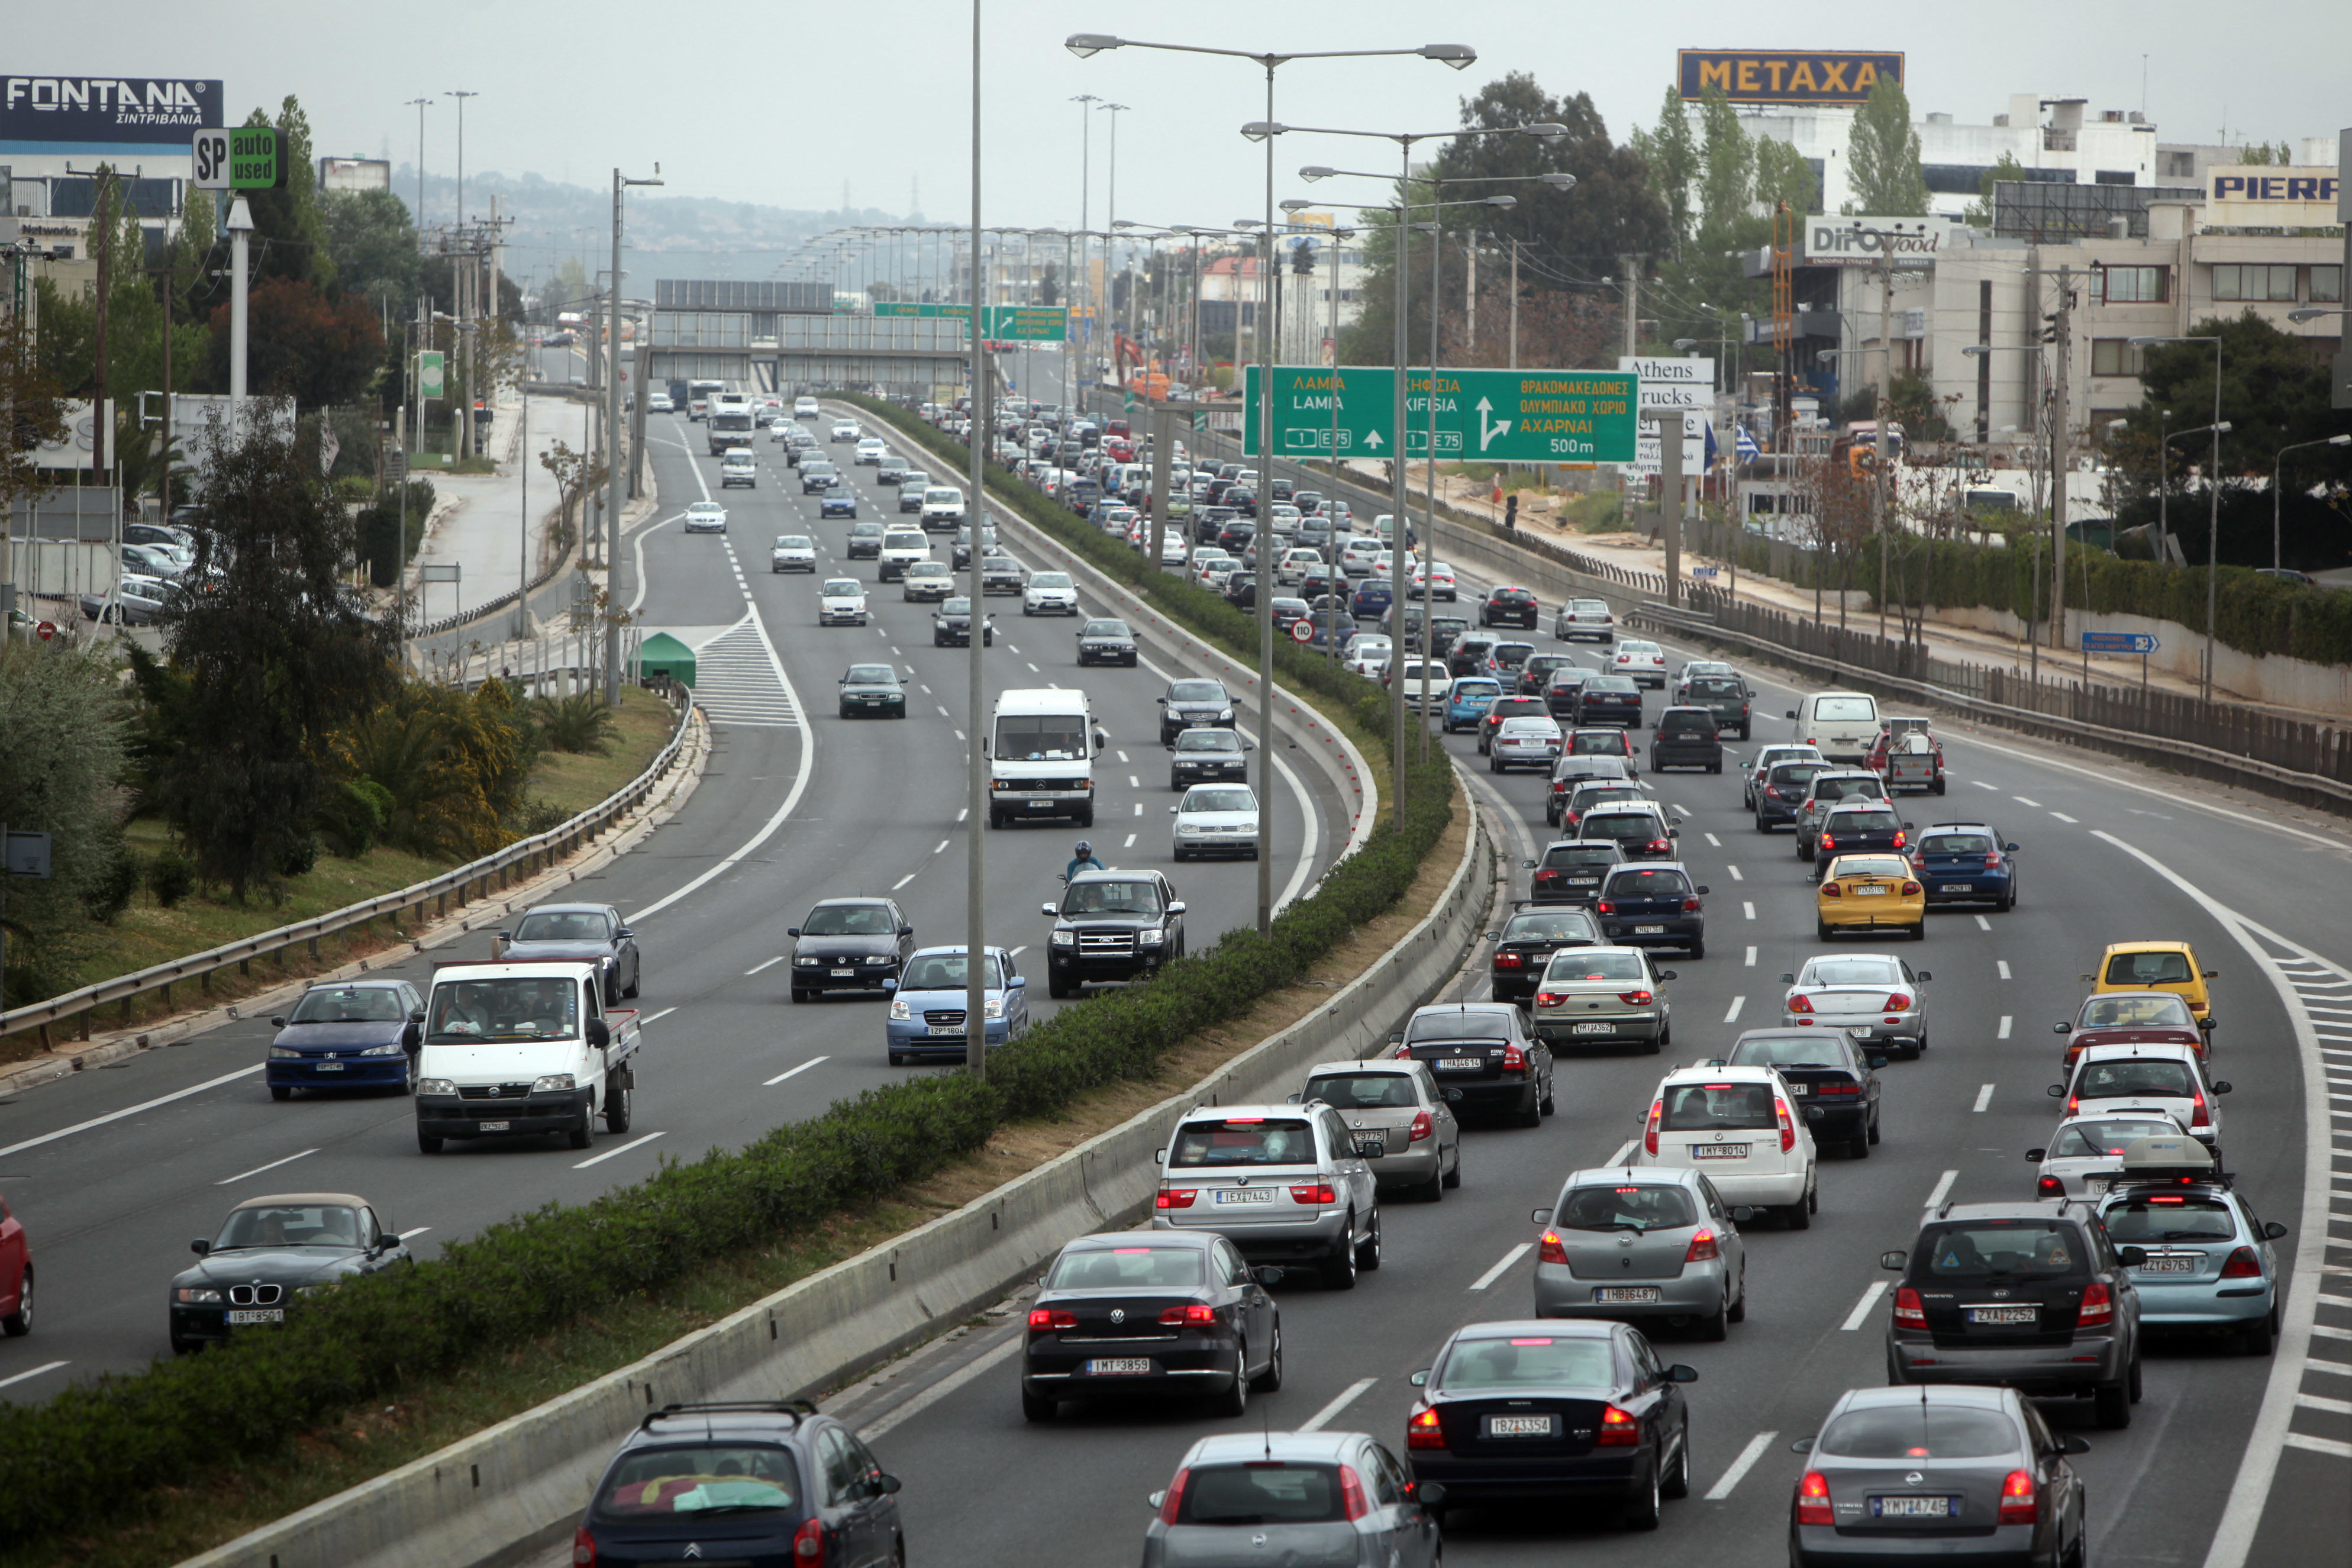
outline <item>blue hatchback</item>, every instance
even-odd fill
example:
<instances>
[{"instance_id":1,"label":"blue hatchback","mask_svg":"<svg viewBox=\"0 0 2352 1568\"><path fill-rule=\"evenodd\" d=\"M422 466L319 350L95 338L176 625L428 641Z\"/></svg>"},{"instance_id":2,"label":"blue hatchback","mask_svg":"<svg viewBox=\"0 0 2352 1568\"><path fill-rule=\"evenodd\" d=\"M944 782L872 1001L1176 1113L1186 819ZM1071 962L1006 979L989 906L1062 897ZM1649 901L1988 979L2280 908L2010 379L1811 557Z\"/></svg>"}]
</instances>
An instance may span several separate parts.
<instances>
[{"instance_id":1,"label":"blue hatchback","mask_svg":"<svg viewBox=\"0 0 2352 1568\"><path fill-rule=\"evenodd\" d=\"M1364 580L1355 590L1351 602L1351 611L1360 619L1376 618L1386 612L1393 602L1393 584L1389 580L1376 577Z\"/></svg>"},{"instance_id":2,"label":"blue hatchback","mask_svg":"<svg viewBox=\"0 0 2352 1568\"><path fill-rule=\"evenodd\" d=\"M264 1079L274 1100L289 1100L297 1088L385 1088L413 1093L419 1034L411 1016L423 1013L424 1001L409 982L387 978L316 986L306 992L290 1014L270 1019L278 1031L268 1049Z\"/></svg>"},{"instance_id":3,"label":"blue hatchback","mask_svg":"<svg viewBox=\"0 0 2352 1568\"><path fill-rule=\"evenodd\" d=\"M824 492L820 500L820 520L840 517L854 519L858 515L858 500L856 492L845 486L836 486Z\"/></svg>"},{"instance_id":4,"label":"blue hatchback","mask_svg":"<svg viewBox=\"0 0 2352 1568\"><path fill-rule=\"evenodd\" d=\"M1448 733L1476 728L1485 719L1489 709L1501 693L1500 682L1489 677L1464 677L1454 680L1445 697L1443 713L1443 728Z\"/></svg>"},{"instance_id":5,"label":"blue hatchback","mask_svg":"<svg viewBox=\"0 0 2352 1568\"><path fill-rule=\"evenodd\" d=\"M886 1021L887 1061L892 1067L927 1060L962 1060L966 1053L967 949L961 946L920 949L906 961L900 980L883 984L894 992ZM1028 1021L1024 978L1018 974L1010 952L992 945L985 950L988 961L986 1041L993 1048L1026 1032Z\"/></svg>"},{"instance_id":6,"label":"blue hatchback","mask_svg":"<svg viewBox=\"0 0 2352 1568\"><path fill-rule=\"evenodd\" d=\"M2140 1321L2147 1329L2193 1334L2238 1336L2248 1354L2269 1355L2279 1331L2281 1299L2273 1242L2289 1233L2282 1224L2260 1221L2248 1202L2222 1180L2174 1179L2137 1184L2120 1177L2100 1205L2100 1219L2116 1246L2140 1247L2145 1257L2130 1272L2140 1297Z\"/></svg>"},{"instance_id":7,"label":"blue hatchback","mask_svg":"<svg viewBox=\"0 0 2352 1568\"><path fill-rule=\"evenodd\" d=\"M2016 844L2004 841L1995 828L1984 823L1943 823L1931 826L1919 838L1911 858L1928 903L1986 902L2004 910L2013 908L2017 898Z\"/></svg>"}]
</instances>

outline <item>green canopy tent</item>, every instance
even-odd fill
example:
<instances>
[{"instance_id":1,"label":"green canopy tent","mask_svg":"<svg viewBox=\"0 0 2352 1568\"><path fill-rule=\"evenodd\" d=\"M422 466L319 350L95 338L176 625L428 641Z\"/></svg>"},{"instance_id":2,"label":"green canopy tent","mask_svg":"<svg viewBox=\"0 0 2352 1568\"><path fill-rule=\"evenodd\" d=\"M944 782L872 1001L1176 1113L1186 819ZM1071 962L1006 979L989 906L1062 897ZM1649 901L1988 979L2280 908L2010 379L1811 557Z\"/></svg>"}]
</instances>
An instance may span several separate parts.
<instances>
[{"instance_id":1,"label":"green canopy tent","mask_svg":"<svg viewBox=\"0 0 2352 1568\"><path fill-rule=\"evenodd\" d=\"M642 642L639 658L642 679L650 679L665 676L690 689L696 685L697 661L695 652L668 633L655 633Z\"/></svg>"}]
</instances>

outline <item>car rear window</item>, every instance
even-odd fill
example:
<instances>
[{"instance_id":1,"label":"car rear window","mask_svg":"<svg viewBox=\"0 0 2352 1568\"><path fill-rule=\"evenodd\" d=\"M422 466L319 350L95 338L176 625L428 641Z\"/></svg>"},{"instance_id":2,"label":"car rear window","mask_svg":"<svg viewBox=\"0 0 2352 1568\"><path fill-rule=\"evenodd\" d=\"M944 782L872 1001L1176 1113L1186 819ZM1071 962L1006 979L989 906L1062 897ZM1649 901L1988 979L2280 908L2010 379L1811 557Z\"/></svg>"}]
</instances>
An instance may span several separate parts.
<instances>
[{"instance_id":1,"label":"car rear window","mask_svg":"<svg viewBox=\"0 0 2352 1568\"><path fill-rule=\"evenodd\" d=\"M1628 868L1611 874L1606 886L1606 895L1612 898L1644 899L1680 898L1689 895L1691 885L1682 871L1653 868Z\"/></svg>"},{"instance_id":2,"label":"car rear window","mask_svg":"<svg viewBox=\"0 0 2352 1568\"><path fill-rule=\"evenodd\" d=\"M1586 816L1580 824L1580 836L1586 838L1604 837L1620 840L1639 840L1646 842L1658 836L1660 830L1655 817L1645 812L1600 812Z\"/></svg>"},{"instance_id":3,"label":"car rear window","mask_svg":"<svg viewBox=\"0 0 2352 1568\"><path fill-rule=\"evenodd\" d=\"M1506 942L1579 942L1598 943L1599 933L1590 918L1580 910L1543 913L1530 913L1514 917L1506 927L1501 940Z\"/></svg>"},{"instance_id":4,"label":"car rear window","mask_svg":"<svg viewBox=\"0 0 2352 1568\"><path fill-rule=\"evenodd\" d=\"M1772 766L1768 778L1768 784L1779 786L1807 784L1827 767L1825 763L1811 762L1776 764Z\"/></svg>"},{"instance_id":5,"label":"car rear window","mask_svg":"<svg viewBox=\"0 0 2352 1568\"><path fill-rule=\"evenodd\" d=\"M2159 952L2120 953L2109 960L2105 973L2105 984L2112 985L2145 985L2188 983L2194 978L2186 956L2179 952Z\"/></svg>"},{"instance_id":6,"label":"car rear window","mask_svg":"<svg viewBox=\"0 0 2352 1568\"><path fill-rule=\"evenodd\" d=\"M2081 1026L2086 1028L2115 1027L2174 1027L2185 1029L2196 1027L2187 1003L2172 994L2124 994L2090 998L2082 1011Z\"/></svg>"},{"instance_id":7,"label":"car rear window","mask_svg":"<svg viewBox=\"0 0 2352 1568\"><path fill-rule=\"evenodd\" d=\"M1831 801L1865 796L1885 799L1883 782L1874 777L1849 777L1819 779L1817 768L1814 775L1809 775L1814 781L1814 796L1817 800Z\"/></svg>"},{"instance_id":8,"label":"car rear window","mask_svg":"<svg viewBox=\"0 0 2352 1568\"><path fill-rule=\"evenodd\" d=\"M1555 955L1547 967L1545 982L1603 981L1613 982L1647 982L1648 974L1643 960L1636 953L1572 951Z\"/></svg>"},{"instance_id":9,"label":"car rear window","mask_svg":"<svg viewBox=\"0 0 2352 1568\"><path fill-rule=\"evenodd\" d=\"M629 1455L614 1466L593 1508L600 1518L616 1521L642 1521L749 1510L774 1513L798 1512L802 1502L795 1460L790 1451L779 1447L698 1445L688 1447L654 1449Z\"/></svg>"},{"instance_id":10,"label":"car rear window","mask_svg":"<svg viewBox=\"0 0 2352 1568\"><path fill-rule=\"evenodd\" d=\"M1629 750L1629 740L1622 731L1578 731L1572 736L1570 755L1623 757Z\"/></svg>"},{"instance_id":11,"label":"car rear window","mask_svg":"<svg viewBox=\"0 0 2352 1568\"><path fill-rule=\"evenodd\" d=\"M1785 1035L1771 1035L1738 1041L1728 1058L1732 1065L1789 1068L1843 1068L1848 1067L1833 1037L1821 1032L1809 1031Z\"/></svg>"},{"instance_id":12,"label":"car rear window","mask_svg":"<svg viewBox=\"0 0 2352 1568\"><path fill-rule=\"evenodd\" d=\"M1830 722L1874 722L1877 718L1877 710L1874 700L1866 697L1852 698L1831 698L1819 700L1812 710L1815 721Z\"/></svg>"},{"instance_id":13,"label":"car rear window","mask_svg":"<svg viewBox=\"0 0 2352 1568\"><path fill-rule=\"evenodd\" d=\"M1829 819L1832 830L1846 832L1869 831L1895 831L1900 828L1900 819L1891 811L1864 810L1838 812Z\"/></svg>"},{"instance_id":14,"label":"car rear window","mask_svg":"<svg viewBox=\"0 0 2352 1568\"><path fill-rule=\"evenodd\" d=\"M1331 1522L1347 1519L1346 1501L1337 1465L1273 1460L1191 1467L1181 1473L1176 1521L1179 1524L1244 1526Z\"/></svg>"},{"instance_id":15,"label":"car rear window","mask_svg":"<svg viewBox=\"0 0 2352 1568\"><path fill-rule=\"evenodd\" d=\"M1415 1044L1435 1041L1503 1041L1509 1037L1510 1030L1504 1012L1491 1008L1449 1008L1417 1016L1408 1026L1407 1043Z\"/></svg>"},{"instance_id":16,"label":"car rear window","mask_svg":"<svg viewBox=\"0 0 2352 1568\"><path fill-rule=\"evenodd\" d=\"M1137 1289L1198 1287L1203 1280L1202 1251L1197 1247L1135 1246L1064 1251L1042 1285L1045 1289Z\"/></svg>"},{"instance_id":17,"label":"car rear window","mask_svg":"<svg viewBox=\"0 0 2352 1568\"><path fill-rule=\"evenodd\" d=\"M1227 1121L1196 1121L1185 1122L1178 1133L1168 1162L1171 1169L1298 1164L1314 1163L1316 1153L1312 1130L1305 1119L1249 1119Z\"/></svg>"},{"instance_id":18,"label":"car rear window","mask_svg":"<svg viewBox=\"0 0 2352 1568\"><path fill-rule=\"evenodd\" d=\"M2128 1058L2086 1063L2077 1076L2074 1095L2083 1100L2143 1097L2190 1099L2196 1092L2191 1075L2185 1062L2161 1058Z\"/></svg>"},{"instance_id":19,"label":"car rear window","mask_svg":"<svg viewBox=\"0 0 2352 1568\"><path fill-rule=\"evenodd\" d=\"M1632 692L1639 690L1631 677L1608 673L1599 673L1591 677L1586 683L1585 689L1589 692Z\"/></svg>"},{"instance_id":20,"label":"car rear window","mask_svg":"<svg viewBox=\"0 0 2352 1568\"><path fill-rule=\"evenodd\" d=\"M1339 1109L1402 1109L1417 1107L1419 1100L1411 1075L1392 1071L1337 1074L1309 1078L1306 1091L1308 1098L1320 1100Z\"/></svg>"},{"instance_id":21,"label":"car rear window","mask_svg":"<svg viewBox=\"0 0 2352 1568\"><path fill-rule=\"evenodd\" d=\"M1963 1221L1932 1224L1923 1230L1914 1253L1915 1268L1927 1280L1966 1283L1990 1281L1997 1278L2037 1279L2075 1277L2087 1272L2084 1242L2073 1226L2048 1221L2020 1219Z\"/></svg>"},{"instance_id":22,"label":"car rear window","mask_svg":"<svg viewBox=\"0 0 2352 1568\"><path fill-rule=\"evenodd\" d=\"M2120 1157L2131 1142L2144 1137L2179 1137L2179 1128L2169 1121L2101 1120L2078 1121L2063 1129L2047 1152L2050 1159Z\"/></svg>"},{"instance_id":23,"label":"car rear window","mask_svg":"<svg viewBox=\"0 0 2352 1568\"><path fill-rule=\"evenodd\" d=\"M1674 1085L1665 1089L1660 1131L1769 1131L1778 1127L1774 1091L1769 1083L1738 1081Z\"/></svg>"},{"instance_id":24,"label":"car rear window","mask_svg":"<svg viewBox=\"0 0 2352 1568\"><path fill-rule=\"evenodd\" d=\"M2118 1244L2137 1245L2196 1240L2228 1240L2236 1235L2236 1219L2225 1198L2194 1194L2153 1194L2113 1201L2102 1213L2110 1239Z\"/></svg>"},{"instance_id":25,"label":"car rear window","mask_svg":"<svg viewBox=\"0 0 2352 1568\"><path fill-rule=\"evenodd\" d=\"M1920 851L1928 856L1985 854L1992 852L1994 846L1990 838L1980 835L1966 834L1931 834L1921 841Z\"/></svg>"},{"instance_id":26,"label":"car rear window","mask_svg":"<svg viewBox=\"0 0 2352 1568\"><path fill-rule=\"evenodd\" d=\"M1607 1340L1517 1334L1509 1338L1468 1340L1457 1342L1448 1355L1436 1381L1444 1392L1532 1385L1561 1385L1582 1388L1607 1388L1615 1383L1612 1348Z\"/></svg>"},{"instance_id":27,"label":"car rear window","mask_svg":"<svg viewBox=\"0 0 2352 1568\"><path fill-rule=\"evenodd\" d=\"M1902 983L1902 973L1896 963L1887 958L1817 958L1807 964L1801 973L1800 982L1802 986L1893 985Z\"/></svg>"},{"instance_id":28,"label":"car rear window","mask_svg":"<svg viewBox=\"0 0 2352 1568\"><path fill-rule=\"evenodd\" d=\"M2010 1417L2000 1412L1907 1402L1849 1413L1834 1420L1822 1436L1816 1452L1842 1458L1895 1460L1980 1458L2018 1453L2024 1444Z\"/></svg>"},{"instance_id":29,"label":"car rear window","mask_svg":"<svg viewBox=\"0 0 2352 1568\"><path fill-rule=\"evenodd\" d=\"M1911 867L1898 857L1887 856L1837 856L1832 868L1836 877L1864 876L1894 879L1907 877Z\"/></svg>"},{"instance_id":30,"label":"car rear window","mask_svg":"<svg viewBox=\"0 0 2352 1568\"><path fill-rule=\"evenodd\" d=\"M1735 679L1722 676L1701 676L1692 678L1688 684L1689 692L1696 697L1736 697L1741 694L1740 683Z\"/></svg>"},{"instance_id":31,"label":"car rear window","mask_svg":"<svg viewBox=\"0 0 2352 1568\"><path fill-rule=\"evenodd\" d=\"M1715 733L1717 725L1712 714L1669 712L1662 716L1658 727L1661 731L1680 731Z\"/></svg>"},{"instance_id":32,"label":"car rear window","mask_svg":"<svg viewBox=\"0 0 2352 1568\"><path fill-rule=\"evenodd\" d=\"M1558 1206L1553 1222L1555 1228L1589 1231L1646 1230L1683 1227L1698 1223L1695 1205L1681 1187L1654 1184L1612 1185L1598 1184L1576 1188Z\"/></svg>"},{"instance_id":33,"label":"car rear window","mask_svg":"<svg viewBox=\"0 0 2352 1568\"><path fill-rule=\"evenodd\" d=\"M1592 845L1566 844L1553 847L1547 850L1542 864L1545 868L1563 868L1611 864L1617 858L1613 847L1606 845Z\"/></svg>"}]
</instances>

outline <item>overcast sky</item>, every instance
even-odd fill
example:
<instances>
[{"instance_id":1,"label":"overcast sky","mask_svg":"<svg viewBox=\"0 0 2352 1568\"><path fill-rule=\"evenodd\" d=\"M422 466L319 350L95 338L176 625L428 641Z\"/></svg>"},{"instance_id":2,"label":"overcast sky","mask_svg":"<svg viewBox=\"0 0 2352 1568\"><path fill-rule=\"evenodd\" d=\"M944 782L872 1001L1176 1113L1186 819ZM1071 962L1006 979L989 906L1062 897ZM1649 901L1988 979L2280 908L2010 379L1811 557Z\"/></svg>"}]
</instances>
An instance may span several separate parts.
<instances>
[{"instance_id":1,"label":"overcast sky","mask_svg":"<svg viewBox=\"0 0 2352 1568\"><path fill-rule=\"evenodd\" d=\"M1440 130L1458 122L1458 100L1508 70L1529 70L1549 93L1591 92L1615 139L1653 120L1680 47L1905 50L1912 108L1986 124L2013 92L2088 97L2090 109L2139 110L2144 105L2166 141L2298 140L2352 123L2352 2L2276 0L2239 14L2201 0L1994 0L1903 8L1754 5L1700 16L1664 6L1463 0L1441 5L1380 0L1290 0L1174 8L1096 0L985 0L983 216L990 225L1075 226L1079 212L1081 92L1132 106L1121 115L1093 111L1091 220L1102 226L1108 194L1109 120L1119 121L1117 215L1156 223L1225 224L1260 210L1264 156L1236 132L1264 112L1263 78L1250 62L1129 48L1079 61L1061 46L1075 30L1248 48L1364 48L1466 43L1480 59L1461 74L1420 58L1295 62L1279 73L1276 116L1290 123L1396 131ZM220 77L236 111L299 95L323 153L415 159L418 113L403 101L431 93L423 156L435 175L455 169L457 114L444 89L475 89L465 111L467 166L595 184L617 163L687 193L822 210L851 204L905 213L915 199L934 222L969 214L971 8L958 0L724 5L483 0L372 10L257 0L224 9L132 0L137 26L96 26L74 5L26 5L11 16L9 74ZM1277 148L1276 200L1311 194L1294 173L1307 163L1386 170L1394 152L1385 143L1298 136Z\"/></svg>"}]
</instances>

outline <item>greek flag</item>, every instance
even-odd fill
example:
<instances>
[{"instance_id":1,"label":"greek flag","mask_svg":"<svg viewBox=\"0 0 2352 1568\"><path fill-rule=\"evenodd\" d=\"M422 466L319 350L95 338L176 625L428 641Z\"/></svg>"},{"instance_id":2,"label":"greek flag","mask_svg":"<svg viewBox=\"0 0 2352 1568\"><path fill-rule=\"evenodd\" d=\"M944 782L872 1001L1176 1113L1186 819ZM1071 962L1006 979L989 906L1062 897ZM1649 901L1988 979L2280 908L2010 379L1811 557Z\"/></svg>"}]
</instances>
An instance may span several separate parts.
<instances>
[{"instance_id":1,"label":"greek flag","mask_svg":"<svg viewBox=\"0 0 2352 1568\"><path fill-rule=\"evenodd\" d=\"M1749 430L1745 426L1738 427L1736 447L1738 458L1743 462L1760 456L1760 448Z\"/></svg>"}]
</instances>

